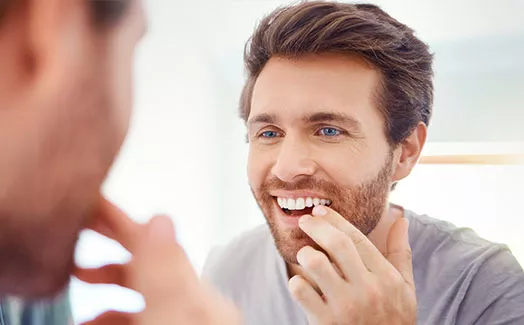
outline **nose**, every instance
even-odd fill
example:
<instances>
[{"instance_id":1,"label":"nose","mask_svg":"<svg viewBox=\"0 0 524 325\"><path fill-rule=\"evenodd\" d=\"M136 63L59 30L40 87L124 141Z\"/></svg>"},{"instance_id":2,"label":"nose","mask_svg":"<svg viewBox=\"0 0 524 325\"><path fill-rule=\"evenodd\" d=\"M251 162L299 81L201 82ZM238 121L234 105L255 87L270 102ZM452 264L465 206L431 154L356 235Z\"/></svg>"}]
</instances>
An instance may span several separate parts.
<instances>
[{"instance_id":1,"label":"nose","mask_svg":"<svg viewBox=\"0 0 524 325\"><path fill-rule=\"evenodd\" d=\"M288 135L283 141L279 149L280 151L276 161L272 168L272 174L285 182L292 182L297 178L305 176L311 176L317 171L317 165L313 157L313 153L306 142L296 137L291 137Z\"/></svg>"}]
</instances>

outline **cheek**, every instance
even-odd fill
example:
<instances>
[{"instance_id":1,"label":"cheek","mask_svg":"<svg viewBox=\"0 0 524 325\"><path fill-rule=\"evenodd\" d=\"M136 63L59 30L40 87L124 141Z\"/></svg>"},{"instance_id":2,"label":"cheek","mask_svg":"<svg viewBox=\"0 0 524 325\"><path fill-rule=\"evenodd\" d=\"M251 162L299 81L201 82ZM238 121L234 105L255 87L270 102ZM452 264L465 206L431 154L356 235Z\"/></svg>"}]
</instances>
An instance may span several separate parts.
<instances>
[{"instance_id":1,"label":"cheek","mask_svg":"<svg viewBox=\"0 0 524 325\"><path fill-rule=\"evenodd\" d=\"M247 171L248 180L251 187L256 190L262 185L264 181L268 176L272 166L271 159L271 155L267 152L263 152L256 148L255 149L251 143L248 156Z\"/></svg>"},{"instance_id":2,"label":"cheek","mask_svg":"<svg viewBox=\"0 0 524 325\"><path fill-rule=\"evenodd\" d=\"M126 44L121 48L112 47L110 54L109 79L109 90L114 111L115 126L118 130L119 134L124 137L129 127L133 103L133 94L134 86L133 81L134 47L130 44Z\"/></svg>"},{"instance_id":3,"label":"cheek","mask_svg":"<svg viewBox=\"0 0 524 325\"><path fill-rule=\"evenodd\" d=\"M120 63L121 65L114 75L115 84L114 85L115 93L117 97L116 99L117 117L119 125L119 128L123 134L127 133L130 121L133 102L133 74L132 67L133 61L130 57L127 61L123 60L126 63Z\"/></svg>"},{"instance_id":4,"label":"cheek","mask_svg":"<svg viewBox=\"0 0 524 325\"><path fill-rule=\"evenodd\" d=\"M354 187L374 178L379 171L383 166L386 156L365 148L360 148L357 150L353 147L343 147L339 148L330 148L330 150L323 150L321 154L317 156L317 162L322 171L327 174L330 179L335 180L337 184L346 187Z\"/></svg>"},{"instance_id":5,"label":"cheek","mask_svg":"<svg viewBox=\"0 0 524 325\"><path fill-rule=\"evenodd\" d=\"M133 102L133 94L134 88L133 80L136 48L139 41L144 23L144 19L143 12L137 1L130 10L126 19L120 26L115 28L109 35L110 44L108 50L109 66L107 67L110 72L110 89L115 110L116 123L121 135L126 135L130 121Z\"/></svg>"}]
</instances>

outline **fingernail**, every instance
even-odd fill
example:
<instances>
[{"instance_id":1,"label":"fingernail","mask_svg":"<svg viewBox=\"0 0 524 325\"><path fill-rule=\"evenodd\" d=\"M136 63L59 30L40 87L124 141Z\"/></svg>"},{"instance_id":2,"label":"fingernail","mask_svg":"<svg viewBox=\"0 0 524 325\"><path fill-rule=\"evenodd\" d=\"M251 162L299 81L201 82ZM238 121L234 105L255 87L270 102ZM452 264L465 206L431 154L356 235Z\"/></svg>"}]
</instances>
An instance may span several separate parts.
<instances>
[{"instance_id":1,"label":"fingernail","mask_svg":"<svg viewBox=\"0 0 524 325\"><path fill-rule=\"evenodd\" d=\"M312 216L310 215L304 215L299 219L299 223L302 223L307 222L307 221L312 219Z\"/></svg>"},{"instance_id":2,"label":"fingernail","mask_svg":"<svg viewBox=\"0 0 524 325\"><path fill-rule=\"evenodd\" d=\"M175 235L174 226L172 220L167 216L156 216L150 221L148 235L151 240L158 243L166 243L175 241Z\"/></svg>"},{"instance_id":3,"label":"fingernail","mask_svg":"<svg viewBox=\"0 0 524 325\"><path fill-rule=\"evenodd\" d=\"M325 216L327 214L327 210L324 206L320 205L314 207L313 212L312 212L314 216Z\"/></svg>"}]
</instances>

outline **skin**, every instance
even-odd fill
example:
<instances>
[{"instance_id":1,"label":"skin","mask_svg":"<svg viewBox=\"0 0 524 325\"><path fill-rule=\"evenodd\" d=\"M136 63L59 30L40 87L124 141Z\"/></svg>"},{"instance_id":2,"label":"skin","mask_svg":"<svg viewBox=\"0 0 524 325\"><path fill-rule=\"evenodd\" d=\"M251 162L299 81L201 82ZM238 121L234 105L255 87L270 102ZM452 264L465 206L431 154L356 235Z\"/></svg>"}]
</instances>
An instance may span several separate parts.
<instances>
[{"instance_id":1,"label":"skin","mask_svg":"<svg viewBox=\"0 0 524 325\"><path fill-rule=\"evenodd\" d=\"M103 26L95 23L91 2L52 0L13 2L0 24L0 72L0 139L8 139L0 143L0 253L4 261L0 266L0 296L13 295L35 298L53 295L63 289L73 268L73 252L80 231L88 222L98 198L100 187L126 135L131 112L132 64L135 46L145 31L145 18L139 1L130 1L122 12Z\"/></svg>"},{"instance_id":2,"label":"skin","mask_svg":"<svg viewBox=\"0 0 524 325\"><path fill-rule=\"evenodd\" d=\"M373 66L355 55L323 54L306 56L295 60L277 57L271 58L257 79L253 93L250 114L247 121L250 146L248 165L248 176L253 193L267 220L278 248L288 267L291 292L304 308L311 324L413 323L416 316L416 305L406 224L402 209L388 204L388 197L392 183L407 177L418 159L426 139L426 127L422 122L415 128L410 136L397 146L391 146L386 137L384 119L376 105L375 99L381 75ZM314 196L333 200L324 217L318 215L307 221L287 216L277 204L276 197L297 198L295 197ZM367 263L376 265L377 272L366 269ZM392 260L387 258L388 251L396 257ZM363 283L358 287L350 284Z\"/></svg>"},{"instance_id":3,"label":"skin","mask_svg":"<svg viewBox=\"0 0 524 325\"><path fill-rule=\"evenodd\" d=\"M136 223L125 215L121 210L103 198L99 202L91 229L119 243L132 254L132 260L126 264L112 264L94 269L75 269L75 276L84 282L96 284L114 284L136 291L144 297L146 308L140 313L128 313L113 311L107 312L84 325L118 325L175 324L204 325L241 324L242 320L239 312L233 304L223 298L207 284L200 281L183 249L177 241L171 218L164 216L156 216L146 225Z\"/></svg>"},{"instance_id":4,"label":"skin","mask_svg":"<svg viewBox=\"0 0 524 325\"><path fill-rule=\"evenodd\" d=\"M145 31L145 19L140 0L87 1L81 0L13 1L8 8L0 1L0 72L0 257L0 300L9 295L30 298L51 297L63 289L73 271L78 278L89 283L111 283L137 291L145 298L146 308L139 314L108 312L87 323L96 325L147 324L178 324L199 325L240 324L240 315L236 308L199 280L181 246L177 243L171 219L164 216L155 217L146 225L138 225L100 195L100 187L127 133L132 103L132 65L135 46ZM121 244L132 254L131 262L125 265L110 265L97 269L74 269L73 252L80 231L88 226Z\"/></svg>"}]
</instances>

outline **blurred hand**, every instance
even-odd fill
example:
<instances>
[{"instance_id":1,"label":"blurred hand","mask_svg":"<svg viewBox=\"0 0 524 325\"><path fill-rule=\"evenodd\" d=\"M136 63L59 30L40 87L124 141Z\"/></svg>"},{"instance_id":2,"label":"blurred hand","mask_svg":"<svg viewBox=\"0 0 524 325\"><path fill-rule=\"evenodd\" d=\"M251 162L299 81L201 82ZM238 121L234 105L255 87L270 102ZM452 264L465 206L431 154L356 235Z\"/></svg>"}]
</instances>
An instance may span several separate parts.
<instances>
[{"instance_id":1,"label":"blurred hand","mask_svg":"<svg viewBox=\"0 0 524 325\"><path fill-rule=\"evenodd\" d=\"M107 312L84 325L109 325L132 324L136 325L165 324L210 325L241 324L240 314L233 304L223 298L209 286L201 282L192 267L182 247L177 243L173 225L170 218L165 216L156 216L146 225L137 224L116 207L103 199L92 228L99 233L118 242L132 254L132 259L128 264L122 265L114 264L95 269L77 269L75 274L78 279L92 284L114 284L135 290L144 296L146 307L141 313Z\"/></svg>"}]
</instances>

